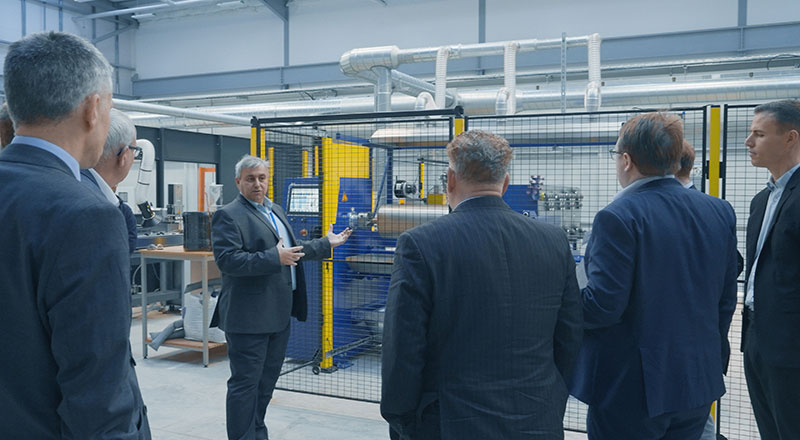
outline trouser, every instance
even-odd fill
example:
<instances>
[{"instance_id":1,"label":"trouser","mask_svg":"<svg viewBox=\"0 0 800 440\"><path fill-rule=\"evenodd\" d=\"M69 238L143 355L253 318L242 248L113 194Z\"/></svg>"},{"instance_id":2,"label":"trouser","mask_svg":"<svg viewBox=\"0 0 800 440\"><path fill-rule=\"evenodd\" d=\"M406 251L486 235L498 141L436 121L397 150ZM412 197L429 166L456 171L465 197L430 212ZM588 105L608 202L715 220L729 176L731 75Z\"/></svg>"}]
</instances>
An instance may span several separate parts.
<instances>
[{"instance_id":1,"label":"trouser","mask_svg":"<svg viewBox=\"0 0 800 440\"><path fill-rule=\"evenodd\" d=\"M702 434L708 415L710 403L697 408L688 410L665 413L655 417L635 418L629 413L613 408L609 409L590 406L588 410L587 421L588 440L699 440Z\"/></svg>"},{"instance_id":2,"label":"trouser","mask_svg":"<svg viewBox=\"0 0 800 440\"><path fill-rule=\"evenodd\" d=\"M762 439L777 440L797 439L800 434L800 419L797 407L800 394L800 368L788 368L771 365L765 362L759 349L757 323L751 313L745 341L744 354L744 370L752 407L760 435Z\"/></svg>"},{"instance_id":3,"label":"trouser","mask_svg":"<svg viewBox=\"0 0 800 440\"><path fill-rule=\"evenodd\" d=\"M287 325L281 332L261 334L248 334L226 333L231 372L231 376L227 383L226 414L226 427L229 440L264 440L269 438L268 431L264 421L266 410L273 393L284 360L291 327Z\"/></svg>"}]
</instances>

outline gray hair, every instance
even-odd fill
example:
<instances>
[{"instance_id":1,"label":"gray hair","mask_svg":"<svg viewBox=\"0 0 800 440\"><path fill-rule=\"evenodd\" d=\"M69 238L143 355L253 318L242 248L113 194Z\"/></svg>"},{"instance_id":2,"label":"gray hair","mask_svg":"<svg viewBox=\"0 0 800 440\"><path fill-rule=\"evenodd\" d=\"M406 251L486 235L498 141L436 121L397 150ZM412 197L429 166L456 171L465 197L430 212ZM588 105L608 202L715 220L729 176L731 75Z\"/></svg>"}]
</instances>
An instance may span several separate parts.
<instances>
[{"instance_id":1,"label":"gray hair","mask_svg":"<svg viewBox=\"0 0 800 440\"><path fill-rule=\"evenodd\" d=\"M15 123L35 124L44 120L58 121L66 117L83 102L86 97L94 93L109 93L112 89L112 68L101 52L84 39L72 34L51 31L31 34L15 42L9 46L4 65L4 86L10 114Z\"/></svg>"},{"instance_id":2,"label":"gray hair","mask_svg":"<svg viewBox=\"0 0 800 440\"><path fill-rule=\"evenodd\" d=\"M459 178L476 183L497 183L502 182L508 170L508 167L513 156L513 152L508 142L502 137L480 130L472 130L458 135L448 144L446 149L451 166Z\"/></svg>"},{"instance_id":3,"label":"gray hair","mask_svg":"<svg viewBox=\"0 0 800 440\"><path fill-rule=\"evenodd\" d=\"M104 147L100 162L107 160L112 157L116 156L120 151L120 147L127 147L128 143L136 137L136 129L134 124L130 117L124 113L116 109L112 108L110 112L110 117L109 132Z\"/></svg>"},{"instance_id":4,"label":"gray hair","mask_svg":"<svg viewBox=\"0 0 800 440\"><path fill-rule=\"evenodd\" d=\"M258 157L250 155L245 155L235 164L235 176L238 180L241 176L242 169L247 169L256 168L262 166L266 168L264 169L269 169L267 161Z\"/></svg>"}]
</instances>

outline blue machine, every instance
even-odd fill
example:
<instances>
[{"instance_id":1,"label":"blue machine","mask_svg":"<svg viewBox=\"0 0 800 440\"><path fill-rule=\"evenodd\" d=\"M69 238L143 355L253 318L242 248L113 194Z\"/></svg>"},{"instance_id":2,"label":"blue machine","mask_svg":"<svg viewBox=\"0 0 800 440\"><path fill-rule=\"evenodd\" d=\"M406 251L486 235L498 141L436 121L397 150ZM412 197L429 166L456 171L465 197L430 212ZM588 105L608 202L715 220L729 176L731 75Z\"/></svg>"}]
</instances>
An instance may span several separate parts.
<instances>
[{"instance_id":1,"label":"blue machine","mask_svg":"<svg viewBox=\"0 0 800 440\"><path fill-rule=\"evenodd\" d=\"M307 288L308 308L308 319L304 323L291 319L291 332L286 357L300 361L311 361L321 348L320 331L322 323L320 290L321 284L320 263L316 261L303 262ZM290 178L285 181L284 193L285 209L291 228L296 237L301 240L308 240L321 236L320 178Z\"/></svg>"}]
</instances>

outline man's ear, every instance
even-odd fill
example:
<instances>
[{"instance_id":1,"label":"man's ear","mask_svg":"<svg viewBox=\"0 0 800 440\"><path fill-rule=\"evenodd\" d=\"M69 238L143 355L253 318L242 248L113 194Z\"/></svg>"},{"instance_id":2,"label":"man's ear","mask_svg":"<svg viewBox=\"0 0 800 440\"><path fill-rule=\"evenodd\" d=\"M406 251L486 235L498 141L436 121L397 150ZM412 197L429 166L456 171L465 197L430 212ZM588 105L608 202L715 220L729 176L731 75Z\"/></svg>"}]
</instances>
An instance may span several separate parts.
<instances>
[{"instance_id":1,"label":"man's ear","mask_svg":"<svg viewBox=\"0 0 800 440\"><path fill-rule=\"evenodd\" d=\"M627 172L630 171L633 164L631 156L627 153L622 153L622 158L624 165L623 169Z\"/></svg>"},{"instance_id":2,"label":"man's ear","mask_svg":"<svg viewBox=\"0 0 800 440\"><path fill-rule=\"evenodd\" d=\"M82 113L84 122L89 130L93 129L98 124L101 104L101 98L99 94L93 93L86 97L83 103L82 102L83 108Z\"/></svg>"},{"instance_id":3,"label":"man's ear","mask_svg":"<svg viewBox=\"0 0 800 440\"><path fill-rule=\"evenodd\" d=\"M506 173L504 181L503 186L501 193L501 195L504 195L506 192L510 182L510 175L507 173Z\"/></svg>"},{"instance_id":4,"label":"man's ear","mask_svg":"<svg viewBox=\"0 0 800 440\"><path fill-rule=\"evenodd\" d=\"M447 191L448 193L452 193L455 188L456 182L456 174L454 170L452 168L448 167L447 172Z\"/></svg>"}]
</instances>

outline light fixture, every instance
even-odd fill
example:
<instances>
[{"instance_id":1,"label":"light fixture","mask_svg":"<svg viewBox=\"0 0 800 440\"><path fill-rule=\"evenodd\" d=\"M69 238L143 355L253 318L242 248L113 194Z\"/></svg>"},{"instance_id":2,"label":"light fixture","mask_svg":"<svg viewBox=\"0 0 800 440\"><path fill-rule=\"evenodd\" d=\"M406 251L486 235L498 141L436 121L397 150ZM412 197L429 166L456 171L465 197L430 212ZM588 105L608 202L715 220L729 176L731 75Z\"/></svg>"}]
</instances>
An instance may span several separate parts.
<instances>
[{"instance_id":1,"label":"light fixture","mask_svg":"<svg viewBox=\"0 0 800 440\"><path fill-rule=\"evenodd\" d=\"M146 19L151 18L153 18L157 15L154 13L144 13L140 14L135 14L130 17L136 20Z\"/></svg>"},{"instance_id":2,"label":"light fixture","mask_svg":"<svg viewBox=\"0 0 800 440\"><path fill-rule=\"evenodd\" d=\"M229 1L216 3L216 6L222 8L229 8L236 7L244 5L244 0L232 0L234 1Z\"/></svg>"}]
</instances>

